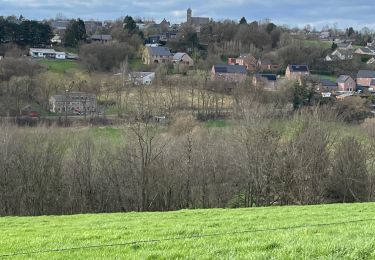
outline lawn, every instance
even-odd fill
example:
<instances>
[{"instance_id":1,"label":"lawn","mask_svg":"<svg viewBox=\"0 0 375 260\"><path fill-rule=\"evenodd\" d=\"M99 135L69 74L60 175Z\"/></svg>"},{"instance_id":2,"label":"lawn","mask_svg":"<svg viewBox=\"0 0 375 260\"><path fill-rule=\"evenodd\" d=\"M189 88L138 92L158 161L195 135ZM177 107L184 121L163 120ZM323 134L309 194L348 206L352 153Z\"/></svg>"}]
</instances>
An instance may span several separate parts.
<instances>
[{"instance_id":1,"label":"lawn","mask_svg":"<svg viewBox=\"0 0 375 260\"><path fill-rule=\"evenodd\" d=\"M11 254L16 259L152 259L308 259L314 258L329 259L375 259L375 203L360 204L304 206L239 209L190 210L165 213L126 213L66 216L20 217L10 217L0 218L0 258Z\"/></svg>"},{"instance_id":2,"label":"lawn","mask_svg":"<svg viewBox=\"0 0 375 260\"><path fill-rule=\"evenodd\" d=\"M311 46L319 46L325 49L330 49L332 46L332 42L330 41L311 40L304 40L305 44Z\"/></svg>"},{"instance_id":3,"label":"lawn","mask_svg":"<svg viewBox=\"0 0 375 260\"><path fill-rule=\"evenodd\" d=\"M43 65L46 66L49 71L56 73L64 73L69 70L71 69L75 69L79 66L78 65L76 61L66 60L39 60L38 62Z\"/></svg>"}]
</instances>

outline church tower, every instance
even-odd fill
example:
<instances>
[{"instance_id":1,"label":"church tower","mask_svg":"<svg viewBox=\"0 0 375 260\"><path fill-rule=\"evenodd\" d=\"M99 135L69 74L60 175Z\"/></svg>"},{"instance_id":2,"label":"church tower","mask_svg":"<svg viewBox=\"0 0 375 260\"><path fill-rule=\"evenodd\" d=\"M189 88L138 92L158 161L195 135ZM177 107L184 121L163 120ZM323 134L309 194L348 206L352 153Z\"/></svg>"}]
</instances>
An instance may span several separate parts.
<instances>
[{"instance_id":1,"label":"church tower","mask_svg":"<svg viewBox=\"0 0 375 260\"><path fill-rule=\"evenodd\" d=\"M188 24L192 24L192 11L190 7L187 11L187 22Z\"/></svg>"}]
</instances>

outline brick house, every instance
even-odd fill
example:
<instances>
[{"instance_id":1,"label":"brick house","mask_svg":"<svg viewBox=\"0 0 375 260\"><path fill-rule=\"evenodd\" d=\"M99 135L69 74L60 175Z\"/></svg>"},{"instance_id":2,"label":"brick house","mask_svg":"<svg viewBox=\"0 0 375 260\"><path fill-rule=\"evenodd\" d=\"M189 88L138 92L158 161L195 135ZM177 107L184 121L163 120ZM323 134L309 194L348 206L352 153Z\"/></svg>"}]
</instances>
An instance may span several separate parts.
<instances>
[{"instance_id":1,"label":"brick house","mask_svg":"<svg viewBox=\"0 0 375 260\"><path fill-rule=\"evenodd\" d=\"M279 69L279 65L274 63L270 60L266 59L259 59L258 62L258 66L261 71L277 71Z\"/></svg>"},{"instance_id":2,"label":"brick house","mask_svg":"<svg viewBox=\"0 0 375 260\"><path fill-rule=\"evenodd\" d=\"M342 75L337 79L336 84L337 82L337 87L338 91L354 91L356 88L356 83L354 80L354 79L347 75Z\"/></svg>"},{"instance_id":3,"label":"brick house","mask_svg":"<svg viewBox=\"0 0 375 260\"><path fill-rule=\"evenodd\" d=\"M306 65L288 65L286 71L285 75L287 79L294 80L299 80L304 76L309 76L310 74L309 67Z\"/></svg>"},{"instance_id":4,"label":"brick house","mask_svg":"<svg viewBox=\"0 0 375 260\"><path fill-rule=\"evenodd\" d=\"M222 81L222 80L230 82L243 82L246 80L247 74L247 70L246 66L238 65L215 65L212 67L211 74L211 79L214 80L218 80Z\"/></svg>"},{"instance_id":5,"label":"brick house","mask_svg":"<svg viewBox=\"0 0 375 260\"><path fill-rule=\"evenodd\" d=\"M336 91L337 89L337 84L334 82L330 80L326 79L320 79L318 86L316 90L320 92L329 92Z\"/></svg>"},{"instance_id":6,"label":"brick house","mask_svg":"<svg viewBox=\"0 0 375 260\"><path fill-rule=\"evenodd\" d=\"M360 70L357 75L357 85L359 85L365 87L370 87L372 80L374 80L375 78L375 71L367 70Z\"/></svg>"},{"instance_id":7,"label":"brick house","mask_svg":"<svg viewBox=\"0 0 375 260\"><path fill-rule=\"evenodd\" d=\"M246 66L247 70L252 71L256 71L258 66L256 58L250 54L239 54L241 55L237 58L229 58L228 60L228 64L231 65L237 65Z\"/></svg>"},{"instance_id":8,"label":"brick house","mask_svg":"<svg viewBox=\"0 0 375 260\"><path fill-rule=\"evenodd\" d=\"M143 52L142 56L143 64L149 65L154 64L167 63L171 61L172 57L173 56L168 48L159 46L151 47L153 46L146 46Z\"/></svg>"}]
</instances>

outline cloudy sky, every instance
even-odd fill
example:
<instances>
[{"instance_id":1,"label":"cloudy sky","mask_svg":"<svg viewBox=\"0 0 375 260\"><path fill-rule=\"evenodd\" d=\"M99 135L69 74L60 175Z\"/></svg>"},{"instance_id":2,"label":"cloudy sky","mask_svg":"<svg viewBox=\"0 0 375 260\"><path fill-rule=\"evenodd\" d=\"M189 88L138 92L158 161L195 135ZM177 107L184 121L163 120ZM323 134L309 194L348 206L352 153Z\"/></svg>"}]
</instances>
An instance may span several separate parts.
<instances>
[{"instance_id":1,"label":"cloudy sky","mask_svg":"<svg viewBox=\"0 0 375 260\"><path fill-rule=\"evenodd\" d=\"M54 18L59 12L68 18L97 19L104 20L117 18L129 14L137 17L152 18L160 22L164 17L173 22L180 22L186 20L186 9L190 6L193 10L193 16L207 16L217 20L228 19L239 20L243 15L249 21L258 20L268 18L278 24L287 24L291 26L302 26L310 24L318 29L325 25L336 25L340 28L351 26L360 29L366 26L375 31L375 9L374 0L193 0L189 1L175 0L0 0L0 15L22 15L30 19Z\"/></svg>"}]
</instances>

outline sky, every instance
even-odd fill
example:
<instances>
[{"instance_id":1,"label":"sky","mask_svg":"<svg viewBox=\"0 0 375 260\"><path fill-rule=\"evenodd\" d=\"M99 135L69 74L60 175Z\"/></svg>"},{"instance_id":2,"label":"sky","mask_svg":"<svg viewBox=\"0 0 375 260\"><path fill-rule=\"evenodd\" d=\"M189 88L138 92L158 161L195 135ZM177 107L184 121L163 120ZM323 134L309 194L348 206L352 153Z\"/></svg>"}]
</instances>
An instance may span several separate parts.
<instances>
[{"instance_id":1,"label":"sky","mask_svg":"<svg viewBox=\"0 0 375 260\"><path fill-rule=\"evenodd\" d=\"M193 11L193 16L204 16L219 20L229 19L238 20L243 16L249 21L258 21L264 19L269 19L279 25L297 26L302 27L309 24L316 28L320 29L326 25L332 26L336 24L337 28L345 28L351 26L359 30L365 26L375 31L375 5L374 0L193 0L189 1L175 0L0 0L0 15L4 16L13 15L19 16L21 14L26 18L39 20L53 18L59 13L68 18L80 18L86 20L112 20L127 15L144 18L150 18L160 21L165 18L173 23L178 23L186 20L186 9L190 7Z\"/></svg>"}]
</instances>

